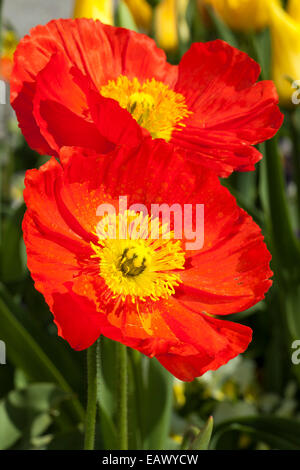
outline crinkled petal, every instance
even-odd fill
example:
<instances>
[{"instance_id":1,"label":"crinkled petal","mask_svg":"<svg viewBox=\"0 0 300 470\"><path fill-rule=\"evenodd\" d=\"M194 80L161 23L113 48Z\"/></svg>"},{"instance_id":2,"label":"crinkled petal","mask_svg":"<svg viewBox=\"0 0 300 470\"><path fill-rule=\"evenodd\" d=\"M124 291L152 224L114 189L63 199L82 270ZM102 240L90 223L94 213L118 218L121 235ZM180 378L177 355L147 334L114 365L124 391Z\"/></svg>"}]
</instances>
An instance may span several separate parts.
<instances>
[{"instance_id":1,"label":"crinkled petal","mask_svg":"<svg viewBox=\"0 0 300 470\"><path fill-rule=\"evenodd\" d=\"M185 148L193 154L191 157L197 160L197 152L199 162L209 165L217 170L221 176L226 176L234 170L248 171L254 169L254 165L261 157L260 153L253 150L251 146L274 136L282 124L283 117L278 107L278 97L274 84L269 81L256 82L260 73L259 65L246 54L220 40L206 43L195 43L183 57L179 65L178 80L174 90L185 95L187 106L192 113L184 122L185 126L182 130L173 132L172 142Z\"/></svg>"}]
</instances>

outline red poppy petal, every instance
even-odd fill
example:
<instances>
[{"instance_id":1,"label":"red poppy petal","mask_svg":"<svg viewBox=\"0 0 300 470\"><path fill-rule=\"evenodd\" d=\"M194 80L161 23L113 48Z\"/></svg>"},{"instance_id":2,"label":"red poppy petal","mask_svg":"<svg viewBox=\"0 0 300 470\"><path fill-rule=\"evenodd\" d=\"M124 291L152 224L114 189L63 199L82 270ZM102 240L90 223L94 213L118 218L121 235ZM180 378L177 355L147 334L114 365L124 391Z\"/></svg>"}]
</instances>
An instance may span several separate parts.
<instances>
[{"instance_id":1,"label":"red poppy petal","mask_svg":"<svg viewBox=\"0 0 300 470\"><path fill-rule=\"evenodd\" d=\"M47 65L37 76L37 89L34 99L34 104L33 113L41 133L47 142L57 154L60 148L66 145L70 146L74 145L83 147L87 146L103 153L110 151L114 146L112 142L109 142L97 128L93 122L88 107L87 98L84 92L75 81L71 70L67 64L65 57L60 54L54 54ZM115 110L106 105L106 118L110 122L110 117L117 114ZM87 86L90 80L86 76Z\"/></svg>"},{"instance_id":2,"label":"red poppy petal","mask_svg":"<svg viewBox=\"0 0 300 470\"><path fill-rule=\"evenodd\" d=\"M67 340L71 347L76 350L82 350L91 346L99 337L101 333L101 320L103 320L102 316L96 311L93 303L86 297L76 295L70 288L67 294L55 293L53 295L53 303L52 310L54 313L54 321L58 329L58 335Z\"/></svg>"},{"instance_id":3,"label":"red poppy petal","mask_svg":"<svg viewBox=\"0 0 300 470\"><path fill-rule=\"evenodd\" d=\"M147 36L127 29L113 27L91 19L82 18L74 20L68 19L53 20L44 26L38 26L32 29L29 36L25 36L19 43L15 56L14 76L12 82L12 101L22 88L24 82L33 82L39 71L43 69L53 54L60 51L68 60L70 65L74 65L84 74L91 78L98 89L109 80L117 78L121 74L126 75L130 78L137 77L141 79L152 78L166 82L170 84L175 83L177 76L177 67L167 63L165 53L157 47L154 41Z\"/></svg>"},{"instance_id":4,"label":"red poppy petal","mask_svg":"<svg viewBox=\"0 0 300 470\"><path fill-rule=\"evenodd\" d=\"M81 271L81 261L91 254L89 246L79 242L75 242L71 239L65 238L56 234L50 233L34 220L31 214L27 210L22 225L27 254L27 264L34 280L36 289L43 293L50 307L52 304L52 294L54 291L66 292L64 285L67 281L72 281L74 277L78 276Z\"/></svg>"},{"instance_id":5,"label":"red poppy petal","mask_svg":"<svg viewBox=\"0 0 300 470\"><path fill-rule=\"evenodd\" d=\"M153 357L158 353L165 353L170 349L170 345L180 343L170 331L167 333L160 329L156 335L152 336L143 329L136 314L136 305L131 307L127 312L123 311L121 315L121 320L124 325L121 327L114 324L111 320L109 313L109 309L105 312L96 307L94 299L85 295L80 295L70 283L66 283L66 293L58 293L54 291L52 298L54 299L50 304L55 323L58 329L58 334L68 341L71 346L77 350L85 349L91 346L98 337L102 334L108 338L121 343L138 350L144 354ZM153 311L158 321L154 320L154 325L159 325L166 329L165 323L162 319L159 311ZM125 321L133 321L133 324L128 325ZM98 284L97 290L101 292L101 288ZM99 284L102 284L99 277Z\"/></svg>"},{"instance_id":6,"label":"red poppy petal","mask_svg":"<svg viewBox=\"0 0 300 470\"><path fill-rule=\"evenodd\" d=\"M194 163L200 163L216 173L220 176L225 177L231 174L233 170L242 171L254 171L256 163L262 159L261 153L255 148L249 145L248 143L229 133L213 130L209 131L186 126L183 131L174 133L171 141L177 146L187 149L186 158Z\"/></svg>"},{"instance_id":7,"label":"red poppy petal","mask_svg":"<svg viewBox=\"0 0 300 470\"><path fill-rule=\"evenodd\" d=\"M19 126L28 144L31 148L35 150L39 153L43 155L53 155L53 150L45 139L42 135L33 115L33 101L35 86L24 82L21 92L15 97L14 101L11 101L11 104L15 111L18 119Z\"/></svg>"},{"instance_id":8,"label":"red poppy petal","mask_svg":"<svg viewBox=\"0 0 300 470\"><path fill-rule=\"evenodd\" d=\"M121 28L117 28L89 19L82 18L74 20L54 20L43 26L37 26L31 30L30 35L22 39L17 48L14 59L14 66L11 81L11 103L16 112L22 132L31 147L44 154L51 154L51 148L40 132L33 115L33 101L37 89L36 84L37 75L45 68L52 56L58 53L63 55L69 67L74 66L94 83L97 90L104 84L122 74L130 78L137 77L141 80L148 78L155 78L170 84L175 84L177 76L177 68L167 63L164 52L157 48L153 40L146 36ZM62 112L66 123L73 116L66 114L64 109L57 108L48 110L51 122L48 127L54 126L55 121L53 115L57 118ZM73 135L77 134L78 125L75 121L75 129L72 125ZM65 102L70 103L67 91L64 96ZM64 145L71 144L70 139L66 138ZM82 132L88 136L85 126ZM59 78L54 76L55 82L61 78L61 74ZM64 129L69 135L71 130Z\"/></svg>"},{"instance_id":9,"label":"red poppy petal","mask_svg":"<svg viewBox=\"0 0 300 470\"><path fill-rule=\"evenodd\" d=\"M206 43L195 43L183 57L179 66L178 81L174 90L181 93L185 96L189 110L194 113L185 120L186 127L173 133L172 140L175 144L181 145L196 153L199 151L199 157L209 161L214 157L214 148L219 155L222 151L227 152L227 156L216 155L216 163L222 176L227 175L235 169L245 171L253 168L253 164L260 159L259 152L253 153L249 146L263 141L272 137L278 130L282 123L283 117L278 108L278 98L274 83L267 81L255 83L258 78L260 71L259 65L246 54L232 47L223 41L218 40Z\"/></svg>"},{"instance_id":10,"label":"red poppy petal","mask_svg":"<svg viewBox=\"0 0 300 470\"><path fill-rule=\"evenodd\" d=\"M79 211L75 204L76 199L71 199L72 192L77 193L81 191L81 200L84 200L86 188L82 185L73 186L69 183L67 192L66 191L63 171L61 165L53 158L39 169L30 170L26 172L25 181L24 199L30 214L43 230L47 230L51 235L66 239L69 243L73 242L78 243L80 237L88 243L95 238L89 234L90 225L84 226L85 221L93 216L93 220L96 220L96 215L88 204L85 208L81 207L81 217L77 217ZM68 198L68 202L64 202L63 192L65 191ZM100 197L101 189L99 189L96 196ZM90 196L95 198L95 192ZM90 212L87 216L85 212Z\"/></svg>"},{"instance_id":11,"label":"red poppy petal","mask_svg":"<svg viewBox=\"0 0 300 470\"><path fill-rule=\"evenodd\" d=\"M264 242L260 229L246 213L240 209L235 208L232 213L228 212L223 215L222 227L225 228L224 222L228 221L227 228L217 242L205 243L203 248L198 254L194 254L186 259L186 268L181 275L183 283L176 290L176 297L197 311L218 315L224 315L244 310L263 299L272 283L270 279L272 272L269 267L271 256ZM205 205L204 235L209 237L209 221L205 226L205 221L209 219L209 206ZM223 206L226 206L226 191L222 201ZM217 221L214 229L219 230Z\"/></svg>"},{"instance_id":12,"label":"red poppy petal","mask_svg":"<svg viewBox=\"0 0 300 470\"><path fill-rule=\"evenodd\" d=\"M177 77L177 66L169 64L166 60L166 56L163 50L158 48L153 40L146 35L122 28L118 28L107 25L101 25L106 36L107 49L101 59L101 63L100 67L103 67L103 63L111 65L110 71L106 73L106 80L116 78L120 75L126 75L130 80L137 76L140 81L153 78L163 82L171 86L175 84ZM101 48L105 49L101 42ZM103 79L100 83L103 84Z\"/></svg>"},{"instance_id":13,"label":"red poppy petal","mask_svg":"<svg viewBox=\"0 0 300 470\"><path fill-rule=\"evenodd\" d=\"M72 68L72 74L76 83L77 83L86 96L86 100L89 108L88 112L93 122L101 135L108 141L118 145L124 145L130 147L134 147L138 146L143 138L144 130L137 123L130 113L126 110L120 107L117 101L112 99L103 97L86 76L83 75L78 69Z\"/></svg>"},{"instance_id":14,"label":"red poppy petal","mask_svg":"<svg viewBox=\"0 0 300 470\"><path fill-rule=\"evenodd\" d=\"M65 290L63 284L81 272L82 262L91 255L90 242L93 238L91 234L87 233L83 226L72 218L73 205L68 212L62 201L59 188L62 180L62 168L53 157L49 162L42 166L40 170L31 170L26 173L25 182L24 198L27 206L27 211L24 218L23 225L24 240L26 245L28 266L36 283L36 288L46 296L54 290Z\"/></svg>"},{"instance_id":15,"label":"red poppy petal","mask_svg":"<svg viewBox=\"0 0 300 470\"><path fill-rule=\"evenodd\" d=\"M214 370L225 364L231 359L245 351L252 338L252 332L250 328L236 323L217 319L194 313L173 302L173 305L169 305L169 309L164 311L163 317L171 329L184 344L171 348L167 354L157 355L157 358L162 365L178 378L185 381L192 381L194 378L202 375L209 370ZM192 345L195 351L190 350Z\"/></svg>"}]
</instances>

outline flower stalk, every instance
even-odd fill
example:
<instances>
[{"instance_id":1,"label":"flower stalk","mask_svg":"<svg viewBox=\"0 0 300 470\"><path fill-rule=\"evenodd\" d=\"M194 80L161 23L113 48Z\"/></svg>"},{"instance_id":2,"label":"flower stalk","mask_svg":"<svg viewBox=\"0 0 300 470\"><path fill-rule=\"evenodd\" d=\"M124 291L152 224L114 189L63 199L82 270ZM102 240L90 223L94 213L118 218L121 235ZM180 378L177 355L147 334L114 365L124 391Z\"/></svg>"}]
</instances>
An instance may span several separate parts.
<instances>
[{"instance_id":1,"label":"flower stalk","mask_svg":"<svg viewBox=\"0 0 300 470\"><path fill-rule=\"evenodd\" d=\"M127 347L120 343L117 343L117 355L118 377L118 423L119 445L119 450L128 450L128 395L127 391L128 379L127 352Z\"/></svg>"},{"instance_id":2,"label":"flower stalk","mask_svg":"<svg viewBox=\"0 0 300 470\"><path fill-rule=\"evenodd\" d=\"M86 414L85 423L85 433L84 450L93 450L95 443L95 429L96 423L97 401L97 356L98 342L96 342L87 350L87 364L88 386L88 393Z\"/></svg>"}]
</instances>

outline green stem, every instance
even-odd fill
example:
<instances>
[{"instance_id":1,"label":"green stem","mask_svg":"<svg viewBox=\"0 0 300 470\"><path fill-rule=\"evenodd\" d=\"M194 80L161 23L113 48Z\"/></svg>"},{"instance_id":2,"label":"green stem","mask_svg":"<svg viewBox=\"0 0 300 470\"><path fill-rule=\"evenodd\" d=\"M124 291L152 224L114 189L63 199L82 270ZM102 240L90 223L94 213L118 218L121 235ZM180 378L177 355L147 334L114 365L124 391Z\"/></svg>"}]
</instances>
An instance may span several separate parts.
<instances>
[{"instance_id":1,"label":"green stem","mask_svg":"<svg viewBox=\"0 0 300 470\"><path fill-rule=\"evenodd\" d=\"M134 383L135 391L135 398L137 415L138 427L136 434L136 440L138 443L138 449L142 448L144 441L145 431L144 427L143 410L143 401L145 394L145 390L143 377L142 370L142 357L140 352L131 348L130 348L128 352L132 370L132 375Z\"/></svg>"},{"instance_id":2,"label":"green stem","mask_svg":"<svg viewBox=\"0 0 300 470\"><path fill-rule=\"evenodd\" d=\"M127 383L128 379L127 366L127 348L123 344L119 343L117 345L118 377L118 421L119 443L119 450L128 450L128 422Z\"/></svg>"},{"instance_id":3,"label":"green stem","mask_svg":"<svg viewBox=\"0 0 300 470\"><path fill-rule=\"evenodd\" d=\"M96 415L97 407L97 341L88 349L87 354L87 364L88 386L88 394L86 414L85 421L85 435L84 450L94 450L95 436Z\"/></svg>"}]
</instances>

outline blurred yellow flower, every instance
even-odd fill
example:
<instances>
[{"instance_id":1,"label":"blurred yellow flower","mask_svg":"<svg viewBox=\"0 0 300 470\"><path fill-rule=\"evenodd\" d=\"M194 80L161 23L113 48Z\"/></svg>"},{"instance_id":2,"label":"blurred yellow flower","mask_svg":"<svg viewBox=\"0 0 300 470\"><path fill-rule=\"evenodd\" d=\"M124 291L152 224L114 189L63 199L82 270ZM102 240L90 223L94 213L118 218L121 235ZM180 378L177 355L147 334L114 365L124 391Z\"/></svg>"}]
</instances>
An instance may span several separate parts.
<instances>
[{"instance_id":1,"label":"blurred yellow flower","mask_svg":"<svg viewBox=\"0 0 300 470\"><path fill-rule=\"evenodd\" d=\"M270 2L278 3L280 0L203 0L203 2L214 7L215 10L230 27L235 30L244 31L258 30L268 26L269 14L268 7Z\"/></svg>"},{"instance_id":2,"label":"blurred yellow flower","mask_svg":"<svg viewBox=\"0 0 300 470\"><path fill-rule=\"evenodd\" d=\"M295 20L299 22L300 22L300 0L289 0L287 7L287 11L290 16Z\"/></svg>"},{"instance_id":3,"label":"blurred yellow flower","mask_svg":"<svg viewBox=\"0 0 300 470\"><path fill-rule=\"evenodd\" d=\"M185 386L184 382L178 381L180 380L175 380L173 386L173 392L175 400L177 406L180 407L184 406L185 402L186 402L185 391Z\"/></svg>"},{"instance_id":4,"label":"blurred yellow flower","mask_svg":"<svg viewBox=\"0 0 300 470\"><path fill-rule=\"evenodd\" d=\"M22 172L23 173L18 173L13 175L10 188L10 194L12 207L16 208L20 206L21 206L24 201L23 196L23 192L25 187L24 182L24 178L25 174Z\"/></svg>"},{"instance_id":5,"label":"blurred yellow flower","mask_svg":"<svg viewBox=\"0 0 300 470\"><path fill-rule=\"evenodd\" d=\"M280 100L283 105L292 106L292 97L296 90L292 86L292 82L300 79L300 22L295 19L279 6L271 3L270 6L270 22L272 42L272 77L276 85ZM290 2L289 11L293 12L299 16L300 9L296 7L296 2Z\"/></svg>"},{"instance_id":6,"label":"blurred yellow flower","mask_svg":"<svg viewBox=\"0 0 300 470\"><path fill-rule=\"evenodd\" d=\"M113 25L114 23L114 15L113 0L76 0L75 4L74 15L75 18L79 18L84 17L88 18L99 19L102 23Z\"/></svg>"},{"instance_id":7,"label":"blurred yellow flower","mask_svg":"<svg viewBox=\"0 0 300 470\"><path fill-rule=\"evenodd\" d=\"M175 443L179 444L180 445L181 445L183 440L183 436L177 434L173 434L172 436L171 434L171 437Z\"/></svg>"},{"instance_id":8,"label":"blurred yellow flower","mask_svg":"<svg viewBox=\"0 0 300 470\"><path fill-rule=\"evenodd\" d=\"M9 29L8 30L4 29L2 32L2 52L0 60L0 78L9 81L13 66L13 56L16 48L19 41L14 31Z\"/></svg>"},{"instance_id":9,"label":"blurred yellow flower","mask_svg":"<svg viewBox=\"0 0 300 470\"><path fill-rule=\"evenodd\" d=\"M177 49L178 45L177 13L177 0L161 0L160 4L156 7L155 11L154 22L155 33L156 39L158 46L169 52Z\"/></svg>"},{"instance_id":10,"label":"blurred yellow flower","mask_svg":"<svg viewBox=\"0 0 300 470\"><path fill-rule=\"evenodd\" d=\"M10 29L6 30L4 30L2 39L2 54L6 56L12 58L19 41L14 31Z\"/></svg>"},{"instance_id":11,"label":"blurred yellow flower","mask_svg":"<svg viewBox=\"0 0 300 470\"><path fill-rule=\"evenodd\" d=\"M128 7L132 15L137 26L147 31L149 31L151 27L152 19L152 7L148 4L147 0L123 0Z\"/></svg>"}]
</instances>

